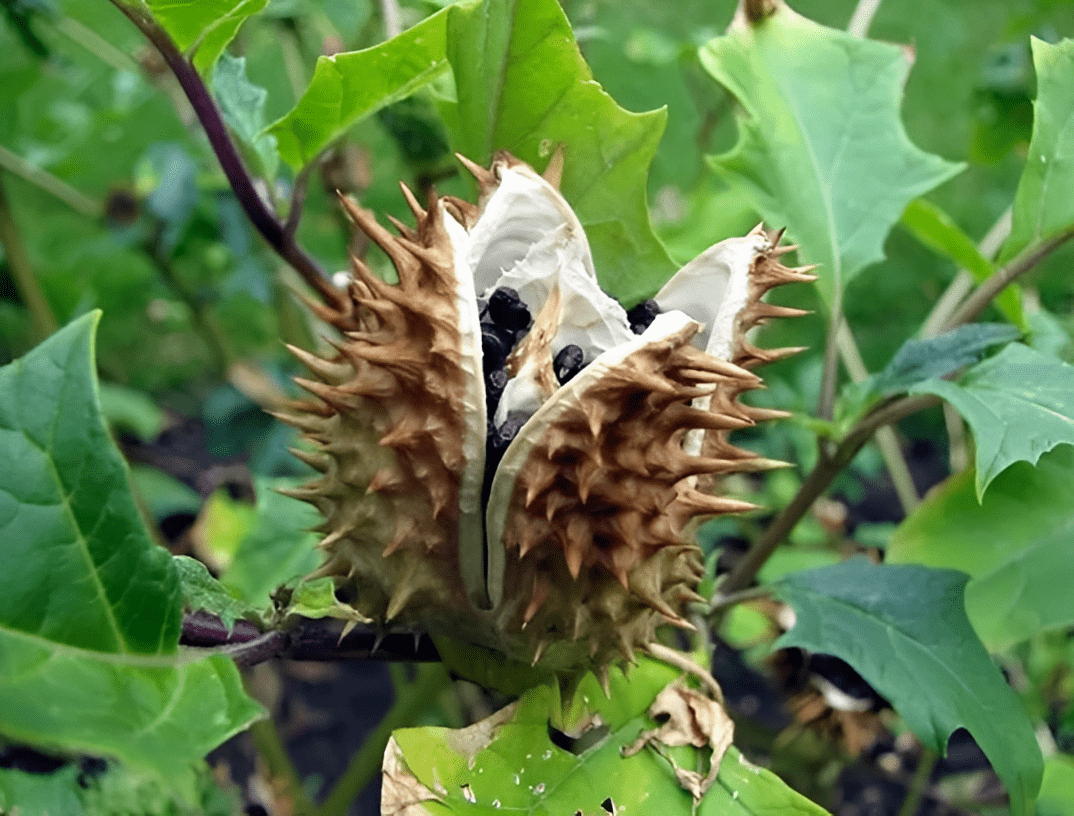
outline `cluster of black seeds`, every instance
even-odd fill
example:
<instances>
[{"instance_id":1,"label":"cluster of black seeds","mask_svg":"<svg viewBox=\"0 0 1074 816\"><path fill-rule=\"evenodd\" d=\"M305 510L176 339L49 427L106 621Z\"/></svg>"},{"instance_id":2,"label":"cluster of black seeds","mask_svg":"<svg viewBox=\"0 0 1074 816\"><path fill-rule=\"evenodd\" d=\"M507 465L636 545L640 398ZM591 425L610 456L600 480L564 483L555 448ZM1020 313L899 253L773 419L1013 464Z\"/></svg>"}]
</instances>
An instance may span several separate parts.
<instances>
[{"instance_id":1,"label":"cluster of black seeds","mask_svg":"<svg viewBox=\"0 0 1074 816\"><path fill-rule=\"evenodd\" d=\"M481 332L487 415L490 423L490 437L492 432L491 421L508 380L504 365L508 356L520 340L524 337L532 322L528 309L521 300L516 290L504 287L494 291L488 300L478 299Z\"/></svg>"},{"instance_id":2,"label":"cluster of black seeds","mask_svg":"<svg viewBox=\"0 0 1074 816\"><path fill-rule=\"evenodd\" d=\"M634 334L642 334L651 324L657 315L661 314L661 309L655 300L646 300L631 308L627 313L630 328Z\"/></svg>"},{"instance_id":3,"label":"cluster of black seeds","mask_svg":"<svg viewBox=\"0 0 1074 816\"><path fill-rule=\"evenodd\" d=\"M506 449L525 421L521 417L509 418L498 427L494 423L494 416L509 378L504 366L507 358L516 345L522 340L532 323L530 313L514 288L504 287L494 291L487 300L478 299L481 328L487 416L487 436L485 474L483 495L486 503L491 486L492 477Z\"/></svg>"}]
</instances>

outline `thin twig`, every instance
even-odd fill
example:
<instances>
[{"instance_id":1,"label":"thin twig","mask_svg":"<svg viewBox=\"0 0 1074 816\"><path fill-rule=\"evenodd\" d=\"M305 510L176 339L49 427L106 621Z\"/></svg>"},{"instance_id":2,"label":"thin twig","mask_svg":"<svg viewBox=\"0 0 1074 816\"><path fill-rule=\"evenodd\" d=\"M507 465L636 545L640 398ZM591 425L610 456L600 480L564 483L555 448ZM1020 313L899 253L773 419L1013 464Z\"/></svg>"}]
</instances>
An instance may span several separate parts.
<instances>
[{"instance_id":1,"label":"thin twig","mask_svg":"<svg viewBox=\"0 0 1074 816\"><path fill-rule=\"evenodd\" d=\"M320 806L315 812L316 816L346 816L353 801L379 771L385 749L392 732L397 729L414 723L418 717L450 683L450 679L444 667L439 665L418 666L417 676L412 684L408 685L376 727L367 737L361 749L352 758L343 774Z\"/></svg>"},{"instance_id":2,"label":"thin twig","mask_svg":"<svg viewBox=\"0 0 1074 816\"><path fill-rule=\"evenodd\" d=\"M878 10L881 0L860 0L854 11L847 27L848 33L860 38L866 37L874 16Z\"/></svg>"},{"instance_id":3,"label":"thin twig","mask_svg":"<svg viewBox=\"0 0 1074 816\"><path fill-rule=\"evenodd\" d=\"M226 334L218 323L208 303L188 287L175 270L170 259L166 257L153 245L146 247L146 253L154 264L162 280L168 287L186 306L190 313L194 328L209 350L217 369L222 373L226 373L237 357Z\"/></svg>"},{"instance_id":4,"label":"thin twig","mask_svg":"<svg viewBox=\"0 0 1074 816\"><path fill-rule=\"evenodd\" d=\"M355 659L368 659L398 662L439 662L440 658L430 637L425 633L405 631L385 633L370 627L356 627L342 637L339 625L324 621L304 620L290 628L262 633L245 621L238 621L230 631L217 617L198 610L184 616L180 643L184 645L211 649L215 652L229 655L244 667L254 665L275 658L317 661L337 661Z\"/></svg>"},{"instance_id":5,"label":"thin twig","mask_svg":"<svg viewBox=\"0 0 1074 816\"><path fill-rule=\"evenodd\" d=\"M52 22L56 30L70 39L104 62L117 70L135 74L139 72L140 67L136 61L92 29L70 16L60 16Z\"/></svg>"},{"instance_id":6,"label":"thin twig","mask_svg":"<svg viewBox=\"0 0 1074 816\"><path fill-rule=\"evenodd\" d=\"M938 754L922 745L922 751L918 763L899 812L898 816L915 816L928 788L928 783L932 772L938 760Z\"/></svg>"},{"instance_id":7,"label":"thin twig","mask_svg":"<svg viewBox=\"0 0 1074 816\"><path fill-rule=\"evenodd\" d=\"M907 397L888 402L873 411L857 423L842 441L829 453L822 448L817 464L806 478L792 501L779 513L760 538L731 572L721 588L726 596L750 586L759 570L814 503L880 427L896 422L925 408L940 403L937 397L921 397Z\"/></svg>"},{"instance_id":8,"label":"thin twig","mask_svg":"<svg viewBox=\"0 0 1074 816\"><path fill-rule=\"evenodd\" d=\"M838 341L839 332L844 321L838 301L832 311L832 316L829 321L825 337L825 343L816 416L824 421L831 421L834 415L835 394L838 386L838 362L839 358Z\"/></svg>"},{"instance_id":9,"label":"thin twig","mask_svg":"<svg viewBox=\"0 0 1074 816\"><path fill-rule=\"evenodd\" d=\"M34 338L38 341L42 341L56 331L58 324L55 316L32 267L29 257L14 219L3 181L3 173L0 171L0 246L4 251L11 276L19 295L30 314Z\"/></svg>"},{"instance_id":10,"label":"thin twig","mask_svg":"<svg viewBox=\"0 0 1074 816\"><path fill-rule=\"evenodd\" d=\"M315 806L304 788L296 767L290 758L274 722L270 719L263 719L253 723L249 730L258 757L264 762L271 777L275 780L282 781L286 789L285 795L290 799L291 813L295 816L308 816L315 812Z\"/></svg>"},{"instance_id":11,"label":"thin twig","mask_svg":"<svg viewBox=\"0 0 1074 816\"><path fill-rule=\"evenodd\" d=\"M959 305L973 289L973 277L966 269L960 269L948 287L935 304L923 323L919 333L924 340L936 336ZM1013 207L1008 207L988 231L978 244L978 250L983 257L989 260L993 259L1010 233L1013 221Z\"/></svg>"},{"instance_id":12,"label":"thin twig","mask_svg":"<svg viewBox=\"0 0 1074 816\"><path fill-rule=\"evenodd\" d=\"M981 284L944 323L942 330L946 331L970 322L977 318L980 314L1003 289L1019 277L1034 269L1050 254L1074 237L1074 227L1038 245L1013 261Z\"/></svg>"},{"instance_id":13,"label":"thin twig","mask_svg":"<svg viewBox=\"0 0 1074 816\"><path fill-rule=\"evenodd\" d=\"M289 239L294 240L302 215L308 189L309 178L317 163L313 162L302 168L294 180L287 217L284 227L284 232Z\"/></svg>"},{"instance_id":14,"label":"thin twig","mask_svg":"<svg viewBox=\"0 0 1074 816\"><path fill-rule=\"evenodd\" d=\"M45 191L66 204L80 214L88 218L98 218L103 212L102 205L82 193L61 179L27 161L0 144L0 167Z\"/></svg>"},{"instance_id":15,"label":"thin twig","mask_svg":"<svg viewBox=\"0 0 1074 816\"><path fill-rule=\"evenodd\" d=\"M398 0L380 0L380 5L385 31L385 35L387 39L391 39L399 35L403 31L402 24L401 11Z\"/></svg>"},{"instance_id":16,"label":"thin twig","mask_svg":"<svg viewBox=\"0 0 1074 816\"><path fill-rule=\"evenodd\" d=\"M111 0L160 52L189 100L228 181L250 221L275 252L301 275L308 285L315 289L328 306L345 311L346 302L341 292L333 286L319 264L288 235L282 223L269 208L256 189L229 134L209 91L194 66L184 57L168 34L159 26L146 9L128 4L122 0Z\"/></svg>"},{"instance_id":17,"label":"thin twig","mask_svg":"<svg viewBox=\"0 0 1074 816\"><path fill-rule=\"evenodd\" d=\"M879 428L876 434L876 442L904 513L908 515L921 503L908 465L900 447L897 436L891 427ZM836 339L839 354L852 381L859 384L870 375L847 323L843 320Z\"/></svg>"},{"instance_id":18,"label":"thin twig","mask_svg":"<svg viewBox=\"0 0 1074 816\"><path fill-rule=\"evenodd\" d=\"M709 613L720 612L742 603L763 598L770 597L773 593L772 586L762 585L729 593L724 592L721 587L714 596L708 607Z\"/></svg>"}]
</instances>

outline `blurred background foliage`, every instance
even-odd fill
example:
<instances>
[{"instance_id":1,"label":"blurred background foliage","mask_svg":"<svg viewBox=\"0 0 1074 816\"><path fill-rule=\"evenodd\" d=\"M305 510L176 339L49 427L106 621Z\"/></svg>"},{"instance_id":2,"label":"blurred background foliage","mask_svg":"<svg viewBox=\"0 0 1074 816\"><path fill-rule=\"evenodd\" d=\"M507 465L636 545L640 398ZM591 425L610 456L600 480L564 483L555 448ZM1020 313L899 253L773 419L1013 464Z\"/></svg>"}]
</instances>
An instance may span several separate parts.
<instances>
[{"instance_id":1,"label":"blurred background foliage","mask_svg":"<svg viewBox=\"0 0 1074 816\"><path fill-rule=\"evenodd\" d=\"M210 422L226 448L248 448L267 431L250 411L249 362L262 386L284 388L289 367L279 339L301 340L314 330L291 301L288 273L249 228L173 78L127 19L102 0L5 0L0 35L0 160L12 220L58 324L92 308L104 309L97 359L106 381L149 394L155 402ZM1034 82L1028 44L1030 34L1049 41L1074 34L1071 4L1062 0L994 2L894 0L882 4L869 33L875 38L910 45L916 54L902 111L910 137L920 148L969 167L930 196L974 238L983 236L1012 199L1030 133ZM735 143L734 103L700 67L695 49L726 28L735 7L732 1L657 4L635 0L568 0L564 4L594 75L625 108L639 111L668 106L669 122L648 182L653 222L675 260L687 259L716 240L751 227L757 218L706 169L702 156L721 152ZM329 269L345 269L347 246L362 255L328 191L355 193L368 208L406 218L396 181L465 193L455 174L433 87L358 124L334 147L309 184L299 241ZM230 50L246 60L238 91L263 94L262 125L288 112L309 81L317 55L375 45L387 36L381 4L367 0L275 0L243 28ZM852 283L845 301L846 313L870 369L880 368L919 324L954 273L953 265L896 228L886 245L888 259ZM0 268L0 363L19 355L38 341L29 312L14 291L6 258ZM1074 286L1066 272L1074 255L1070 249L1055 254L1027 283L1045 309L1068 315ZM795 10L823 24L844 28L855 4L850 0L799 0ZM801 358L775 372L804 407L812 404L810 358ZM399 24L407 27L444 5L436 2L403 2ZM780 330L804 339L821 336L821 316ZM262 464L270 470L288 469L284 458L263 450ZM285 201L294 180L281 174L274 194ZM222 100L228 91L218 68L214 90Z\"/></svg>"}]
</instances>

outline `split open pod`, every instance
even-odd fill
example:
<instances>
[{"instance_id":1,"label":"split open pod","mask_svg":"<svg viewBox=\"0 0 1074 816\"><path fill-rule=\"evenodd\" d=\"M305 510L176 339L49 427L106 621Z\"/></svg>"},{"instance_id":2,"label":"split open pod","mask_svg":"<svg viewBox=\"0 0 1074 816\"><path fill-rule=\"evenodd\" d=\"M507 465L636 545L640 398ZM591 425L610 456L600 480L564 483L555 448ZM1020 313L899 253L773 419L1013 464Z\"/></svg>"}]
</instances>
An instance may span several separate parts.
<instances>
[{"instance_id":1,"label":"split open pod","mask_svg":"<svg viewBox=\"0 0 1074 816\"><path fill-rule=\"evenodd\" d=\"M316 505L323 516L324 574L350 584L355 609L373 622L423 627L559 671L602 668L650 642L661 623L689 627L685 612L703 572L702 555L693 538L694 520L752 507L715 493L719 476L776 465L729 443L728 432L782 414L743 405L738 396L762 383L750 369L798 349L759 350L747 338L748 330L768 318L801 313L761 300L774 285L813 280L807 269L789 269L778 261L788 249L761 228L717 244L680 270L653 299L628 312L599 287L584 229L558 189L558 155L544 176L507 154L499 154L489 170L464 161L481 188L478 205L445 196L422 207L404 187L417 228L396 223L397 236L349 201L343 203L355 223L388 254L399 276L389 284L355 259L346 310L312 307L339 331L328 357L292 349L317 379L298 380L314 397L281 415L314 441L317 451L297 453L323 475L293 494Z\"/></svg>"}]
</instances>

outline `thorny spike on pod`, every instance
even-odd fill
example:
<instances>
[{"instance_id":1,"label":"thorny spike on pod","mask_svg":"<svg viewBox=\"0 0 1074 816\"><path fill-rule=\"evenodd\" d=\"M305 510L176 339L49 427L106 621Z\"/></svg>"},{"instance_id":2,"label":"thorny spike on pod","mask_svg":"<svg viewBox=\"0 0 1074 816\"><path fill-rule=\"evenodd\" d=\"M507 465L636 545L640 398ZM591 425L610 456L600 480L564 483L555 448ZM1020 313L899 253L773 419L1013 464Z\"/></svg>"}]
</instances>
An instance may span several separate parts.
<instances>
[{"instance_id":1,"label":"thorny spike on pod","mask_svg":"<svg viewBox=\"0 0 1074 816\"><path fill-rule=\"evenodd\" d=\"M491 171L472 161L459 153L454 154L458 161L468 170L478 183L482 197L483 197L493 190L497 185L497 180L495 174Z\"/></svg>"},{"instance_id":2,"label":"thorny spike on pod","mask_svg":"<svg viewBox=\"0 0 1074 816\"><path fill-rule=\"evenodd\" d=\"M400 181L399 185L405 200L416 220L419 224L425 220L428 214L426 210L421 207L413 193L410 189L404 182Z\"/></svg>"},{"instance_id":3,"label":"thorny spike on pod","mask_svg":"<svg viewBox=\"0 0 1074 816\"><path fill-rule=\"evenodd\" d=\"M391 224L396 228L400 235L402 237L412 242L416 240L417 236L415 232L407 225L390 214L386 216Z\"/></svg>"},{"instance_id":4,"label":"thorny spike on pod","mask_svg":"<svg viewBox=\"0 0 1074 816\"><path fill-rule=\"evenodd\" d=\"M561 184L564 167L564 148L562 143L560 143L553 154L542 176L554 189L559 190Z\"/></svg>"},{"instance_id":5,"label":"thorny spike on pod","mask_svg":"<svg viewBox=\"0 0 1074 816\"><path fill-rule=\"evenodd\" d=\"M353 374L353 368L345 363L329 361L290 344L285 344L286 349L309 370L325 382L341 382L350 378Z\"/></svg>"},{"instance_id":6,"label":"thorny spike on pod","mask_svg":"<svg viewBox=\"0 0 1074 816\"><path fill-rule=\"evenodd\" d=\"M523 619L522 628L525 629L540 608L548 598L550 587L546 576L540 575L536 575L534 579L534 586L530 600L523 614Z\"/></svg>"},{"instance_id":7,"label":"thorny spike on pod","mask_svg":"<svg viewBox=\"0 0 1074 816\"><path fill-rule=\"evenodd\" d=\"M313 452L294 447L289 447L288 450L293 456L314 469L323 473L328 471L330 458L322 452Z\"/></svg>"},{"instance_id":8,"label":"thorny spike on pod","mask_svg":"<svg viewBox=\"0 0 1074 816\"><path fill-rule=\"evenodd\" d=\"M324 574L359 585L358 613L373 619L458 628L483 646L506 651L515 660L533 659L566 676L594 667L607 687L607 667L619 654L630 661L664 620L681 626L703 570L698 548L682 535L694 517L750 509L751 504L705 493L717 474L773 467L776 463L728 444L728 431L782 413L745 406L737 398L762 381L745 369L793 352L758 350L743 337L753 323L798 312L760 301L772 287L809 278L809 268L789 269L779 264L781 233L766 234L763 227L715 246L687 270L673 305L662 305L642 333L596 286L577 288L563 258L580 257L576 278L594 282L591 254L579 222L557 189L564 164L559 148L542 176L507 154L498 154L490 170L459 157L481 187L480 204L432 196L424 208L407 188L401 192L417 223L413 228L392 219L400 238L351 201L342 204L360 228L382 247L397 268L399 284L393 286L356 260L344 302L336 309L311 306L340 332L334 355L295 354L321 382L301 381L315 398L289 407L283 416L320 444L320 450L298 455L324 474L297 494L323 511ZM501 286L518 292L534 324L527 340L505 339L516 381L510 402L484 399L481 317L479 300ZM523 427L484 475L486 416L487 407L500 408ZM559 383L552 361L563 342L584 350L586 364ZM545 270L550 231L562 234L568 252ZM693 313L694 292L726 290L736 292ZM706 288L706 276L729 272L734 285ZM511 586L533 587L528 598L511 593ZM596 324L587 322L586 303L600 316ZM518 246L504 246L505 224Z\"/></svg>"}]
</instances>

